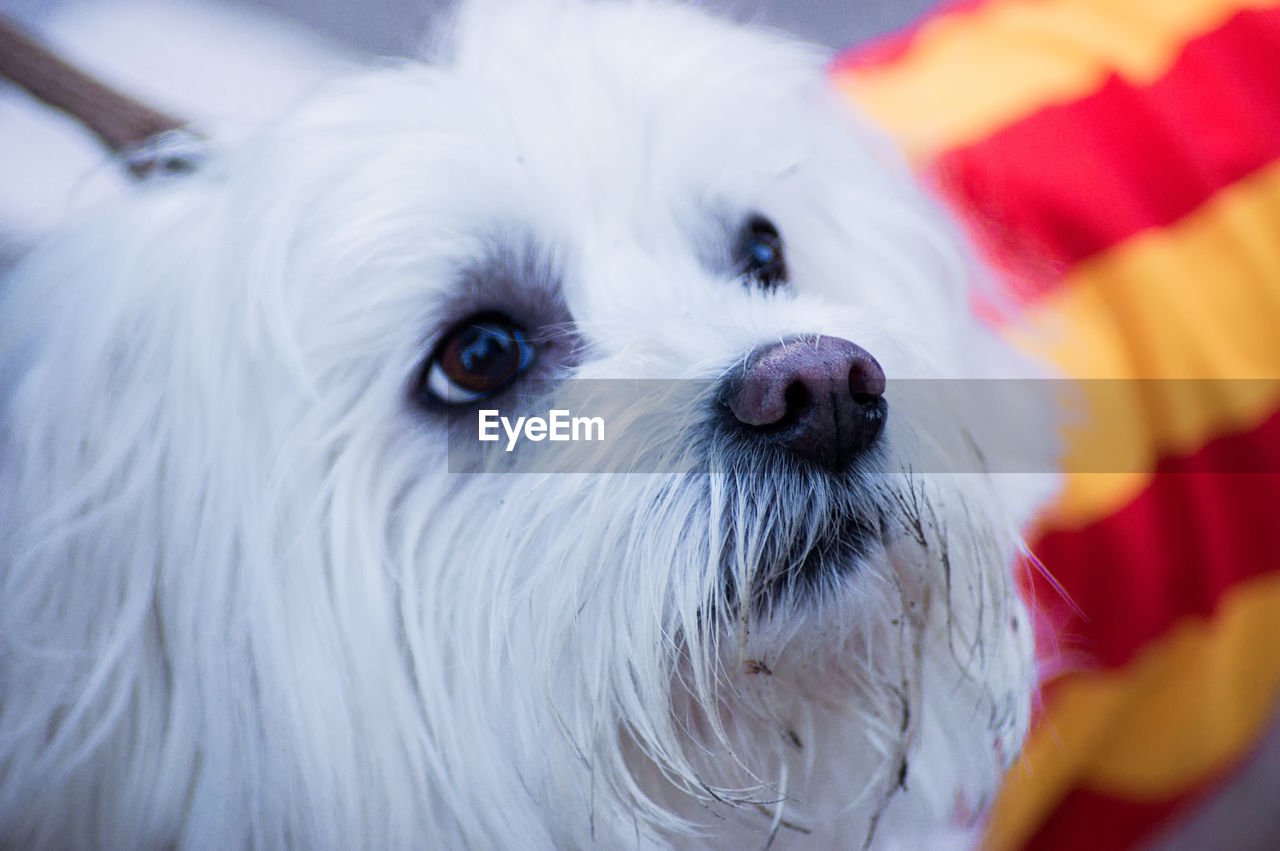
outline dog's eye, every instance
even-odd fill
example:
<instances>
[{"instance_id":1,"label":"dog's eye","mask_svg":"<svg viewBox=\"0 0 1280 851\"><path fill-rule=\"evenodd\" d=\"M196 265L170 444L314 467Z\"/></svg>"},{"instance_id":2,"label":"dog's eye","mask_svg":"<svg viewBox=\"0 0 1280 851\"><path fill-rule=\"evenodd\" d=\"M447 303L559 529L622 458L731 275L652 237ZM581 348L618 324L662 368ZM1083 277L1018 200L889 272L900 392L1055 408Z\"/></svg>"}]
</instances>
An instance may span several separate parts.
<instances>
[{"instance_id":1,"label":"dog's eye","mask_svg":"<svg viewBox=\"0 0 1280 851\"><path fill-rule=\"evenodd\" d=\"M481 399L499 390L527 368L535 358L536 350L528 341L523 330L506 316L491 313L473 316L451 329L442 339L424 369L420 383L420 392L438 402L450 405L466 404Z\"/></svg>"},{"instance_id":2,"label":"dog's eye","mask_svg":"<svg viewBox=\"0 0 1280 851\"><path fill-rule=\"evenodd\" d=\"M782 239L775 225L767 218L757 215L751 217L743 227L738 242L736 257L738 272L751 278L764 287L771 288L787 282L788 277Z\"/></svg>"}]
</instances>

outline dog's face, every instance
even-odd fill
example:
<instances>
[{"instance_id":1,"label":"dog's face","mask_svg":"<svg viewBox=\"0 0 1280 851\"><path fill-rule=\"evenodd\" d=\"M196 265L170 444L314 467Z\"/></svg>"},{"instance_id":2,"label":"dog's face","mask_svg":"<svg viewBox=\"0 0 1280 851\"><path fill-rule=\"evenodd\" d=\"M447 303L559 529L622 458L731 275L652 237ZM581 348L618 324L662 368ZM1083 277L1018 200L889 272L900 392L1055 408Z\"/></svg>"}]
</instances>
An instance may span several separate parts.
<instances>
[{"instance_id":1,"label":"dog's face","mask_svg":"<svg viewBox=\"0 0 1280 851\"><path fill-rule=\"evenodd\" d=\"M894 382L990 373L982 331L966 312L969 265L947 227L881 143L847 117L826 89L820 56L665 5L600 3L472 9L443 65L393 67L333 86L249 143L215 157L203 173L159 186L38 253L11 282L9 324L28 323L10 359L0 458L4 586L0 626L41 653L11 653L0 696L2 729L47 730L46 736L0 735L0 814L24 835L385 845L466 842L496 847L790 841L824 847L936 826L984 804L1027 724L1029 630L1008 578L1017 543L1004 505L986 478L920 469L928 413L899 402ZM501 474L475 439L478 410L536 414L596 400L606 423L627 421L639 472ZM667 381L681 403L630 408L600 390L640 379ZM939 415L958 452L980 454L962 411Z\"/></svg>"}]
</instances>

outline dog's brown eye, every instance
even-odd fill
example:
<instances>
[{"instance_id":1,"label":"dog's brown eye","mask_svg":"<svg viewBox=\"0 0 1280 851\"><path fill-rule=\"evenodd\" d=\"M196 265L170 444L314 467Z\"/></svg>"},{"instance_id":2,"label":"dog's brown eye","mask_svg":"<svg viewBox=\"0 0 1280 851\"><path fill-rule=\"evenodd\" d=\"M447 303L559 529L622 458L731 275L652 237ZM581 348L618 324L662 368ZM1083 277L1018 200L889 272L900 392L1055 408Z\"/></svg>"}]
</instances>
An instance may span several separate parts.
<instances>
[{"instance_id":1,"label":"dog's brown eye","mask_svg":"<svg viewBox=\"0 0 1280 851\"><path fill-rule=\"evenodd\" d=\"M743 227L739 239L736 254L738 273L748 276L764 287L771 288L787 282L788 277L782 239L775 225L768 219L757 215L750 218Z\"/></svg>"},{"instance_id":2,"label":"dog's brown eye","mask_svg":"<svg viewBox=\"0 0 1280 851\"><path fill-rule=\"evenodd\" d=\"M444 336L426 365L420 383L420 391L437 402L452 405L460 405L476 401L499 390L527 368L533 361L536 351L519 326L508 318L498 314L483 314L470 318L456 326Z\"/></svg>"}]
</instances>

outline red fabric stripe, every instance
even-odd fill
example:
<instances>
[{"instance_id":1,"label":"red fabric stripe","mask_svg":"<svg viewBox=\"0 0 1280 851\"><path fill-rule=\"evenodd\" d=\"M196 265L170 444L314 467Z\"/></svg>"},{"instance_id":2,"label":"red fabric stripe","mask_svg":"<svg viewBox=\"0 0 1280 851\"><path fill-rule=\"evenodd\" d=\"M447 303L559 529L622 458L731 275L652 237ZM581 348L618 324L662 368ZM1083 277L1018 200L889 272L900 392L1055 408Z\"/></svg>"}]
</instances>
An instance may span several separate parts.
<instances>
[{"instance_id":1,"label":"red fabric stripe","mask_svg":"<svg viewBox=\"0 0 1280 851\"><path fill-rule=\"evenodd\" d=\"M1280 470L1280 415L1278 411L1253 431L1219 438L1189 456L1161 461L1149 486L1132 503L1080 530L1049 532L1032 549L1079 608L1075 612L1041 575L1030 573L1035 603L1056 627L1055 647L1044 649L1070 667L1097 665L1116 667L1127 663L1141 647L1187 616L1212 616L1222 595L1240 581L1276 570L1280 560L1280 525L1275 508L1280 505L1280 473L1234 473L1230 470Z\"/></svg>"},{"instance_id":2,"label":"red fabric stripe","mask_svg":"<svg viewBox=\"0 0 1280 851\"><path fill-rule=\"evenodd\" d=\"M1114 76L1094 95L1072 103L1048 107L976 144L944 154L933 166L930 175L942 194L970 220L971 229L994 264L1030 281L1014 294L1030 298L1061 285L1061 270L1146 229L1168 225L1190 212L1219 190L1280 157L1280 9L1241 12L1219 29L1189 43L1164 78L1145 88L1136 88Z\"/></svg>"},{"instance_id":3,"label":"red fabric stripe","mask_svg":"<svg viewBox=\"0 0 1280 851\"><path fill-rule=\"evenodd\" d=\"M946 15L967 13L985 4L989 0L945 0L933 9L902 29L867 41L841 53L832 63L830 70L836 74L853 69L890 65L905 56L913 46L920 31L927 23Z\"/></svg>"},{"instance_id":4,"label":"red fabric stripe","mask_svg":"<svg viewBox=\"0 0 1280 851\"><path fill-rule=\"evenodd\" d=\"M1199 796L1200 789L1172 800L1149 803L1115 799L1081 788L1072 790L1046 820L1036 834L1024 847L1028 851L1076 851L1085 847L1091 851L1125 851L1132 848L1181 811L1186 805Z\"/></svg>"}]
</instances>

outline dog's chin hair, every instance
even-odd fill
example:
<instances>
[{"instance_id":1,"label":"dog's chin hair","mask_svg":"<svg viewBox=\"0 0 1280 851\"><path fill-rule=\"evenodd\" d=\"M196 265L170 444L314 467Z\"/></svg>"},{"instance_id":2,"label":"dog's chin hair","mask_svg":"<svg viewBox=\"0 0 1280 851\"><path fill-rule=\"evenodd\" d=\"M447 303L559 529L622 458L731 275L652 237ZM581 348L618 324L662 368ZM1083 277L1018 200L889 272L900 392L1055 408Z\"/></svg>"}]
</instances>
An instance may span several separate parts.
<instances>
[{"instance_id":1,"label":"dog's chin hair","mask_svg":"<svg viewBox=\"0 0 1280 851\"><path fill-rule=\"evenodd\" d=\"M845 782L840 808L850 824L864 824L868 844L894 797L909 781L941 811L956 804L943 777L910 772L910 754L939 731L924 729L926 714L925 677L945 677L965 710L986 712L991 741L1011 754L1018 746L1027 714L1018 692L1029 676L1024 657L1008 652L1006 626L1023 618L1004 578L959 588L951 583L952 566L968 577L967 564L1010 556L998 541L1008 533L976 523L950 530L939 522L940 511L957 517L957 503L985 498L955 487L948 494L908 473L876 475L872 489L881 519L876 540L864 546L852 564L833 564L812 588L786 588L765 607L726 604L723 618L705 619L705 589L688 587L672 608L680 614L667 631L683 639L673 650L672 693L647 709L662 718L675 705L673 728L652 724L642 733L632 719L649 714L626 716L633 746L677 795L658 798L662 806L635 799L631 804L664 832L698 831L699 813L688 804L696 799L748 832L766 818L775 832L835 841L824 806L813 800L826 780L818 749L838 745L859 768L837 775ZM769 551L769 523L743 525L768 532L736 536L733 553ZM1003 762L988 755L987 782L992 789ZM744 573L762 572L746 558L734 555ZM671 811L690 814L688 823L670 823ZM798 525L816 537L811 520ZM739 512L720 515L756 521ZM707 545L715 547L714 523Z\"/></svg>"},{"instance_id":2,"label":"dog's chin hair","mask_svg":"<svg viewBox=\"0 0 1280 851\"><path fill-rule=\"evenodd\" d=\"M743 472L739 478L721 474L546 478L536 505L504 501L488 522L524 535L481 541L474 562L498 567L482 613L458 614L460 625L484 623L489 627L453 649L454 659L490 693L476 702L578 692L579 698L548 716L546 700L513 707L512 723L551 724L599 791L585 807L594 825L623 823L653 837L697 836L706 830L706 809L716 810L716 836L735 823L746 837L768 825L807 837L833 830L826 804L787 803L796 785L821 790L823 765L813 749L841 747L859 766L839 776L862 785L835 789L846 823L873 825L907 779L909 755L924 737L923 678L935 676L968 713L981 715L991 743L1015 753L1025 721L1025 657L1006 648L1005 626L1022 616L1005 578L974 576L971 565L1008 562L1007 531L983 526L990 494L939 485L906 473L867 475L863 500L878 513L877 536L851 564L836 565L811 588L784 588L768 606L743 605L731 589L736 580L747 588L778 567L752 558L776 550L776 538L817 541L825 534L823 512L807 511L788 518L782 507L823 504L811 490L790 503L763 487L764 477ZM573 584L538 591L529 579L557 566L599 564L611 569L572 576ZM951 777L912 774L912 783L943 812L953 806ZM440 654L437 622L431 631L406 642L412 656ZM596 534L565 536L548 533L567 515ZM474 522L455 515L441 523L474 540ZM439 532L396 530L391 539L438 540ZM456 692L440 710L462 726ZM987 753L987 782L992 785L1004 761ZM512 671L536 671L536 678L512 689ZM569 781L556 800L569 800L581 784ZM566 685L566 678L594 684L585 694ZM600 652L614 643L650 652ZM537 734L529 729L515 735L513 745ZM943 517L967 518L949 530ZM430 563L432 555L420 552L411 562ZM953 569L965 578L965 585L951 583Z\"/></svg>"}]
</instances>

